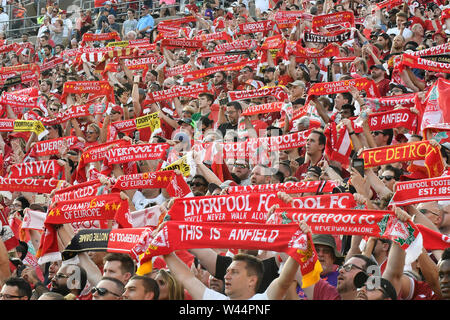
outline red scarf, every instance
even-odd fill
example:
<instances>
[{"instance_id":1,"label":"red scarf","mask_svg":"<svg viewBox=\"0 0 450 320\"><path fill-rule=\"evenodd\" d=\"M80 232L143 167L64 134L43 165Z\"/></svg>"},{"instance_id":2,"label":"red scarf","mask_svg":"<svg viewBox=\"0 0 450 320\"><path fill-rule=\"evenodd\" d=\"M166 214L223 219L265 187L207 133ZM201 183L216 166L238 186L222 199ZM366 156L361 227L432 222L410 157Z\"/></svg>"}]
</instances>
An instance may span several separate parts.
<instances>
[{"instance_id":1,"label":"red scarf","mask_svg":"<svg viewBox=\"0 0 450 320\"><path fill-rule=\"evenodd\" d=\"M198 36L193 37L193 40L209 41L224 40L227 42L231 42L232 40L231 36L226 32L224 31L220 31L222 32L218 32L206 34L196 35Z\"/></svg>"},{"instance_id":2,"label":"red scarf","mask_svg":"<svg viewBox=\"0 0 450 320\"><path fill-rule=\"evenodd\" d=\"M441 154L439 148L431 146L427 140L423 141L399 144L390 146L386 146L364 150L361 155L364 160L364 166L367 168L378 166L391 163L418 160L425 160L425 166L427 171L428 177L436 177L442 175L444 170L444 166Z\"/></svg>"},{"instance_id":3,"label":"red scarf","mask_svg":"<svg viewBox=\"0 0 450 320\"><path fill-rule=\"evenodd\" d=\"M273 184L254 185L242 186L232 186L227 188L227 194L246 193L251 193L258 192L263 193L278 192L285 192L290 194L295 193L327 193L332 192L334 188L340 185L338 181L325 180L321 181L309 181L289 182Z\"/></svg>"},{"instance_id":4,"label":"red scarf","mask_svg":"<svg viewBox=\"0 0 450 320\"><path fill-rule=\"evenodd\" d=\"M345 30L340 30L333 32L328 32L324 34L322 33L316 33L310 32L305 30L303 34L303 38L305 42L322 43L333 43L345 41L349 40L352 36L352 32L350 30L344 29Z\"/></svg>"},{"instance_id":5,"label":"red scarf","mask_svg":"<svg viewBox=\"0 0 450 320\"><path fill-rule=\"evenodd\" d=\"M41 242L38 250L39 264L57 259L60 255L58 248L57 238L57 234L54 226L61 224L86 221L97 220L101 221L108 220L113 220L117 222L120 228L130 228L131 224L129 221L128 200L122 200L119 193L115 193L83 198L78 200L62 201L51 205L45 221L45 226L46 230L41 237Z\"/></svg>"},{"instance_id":6,"label":"red scarf","mask_svg":"<svg viewBox=\"0 0 450 320\"><path fill-rule=\"evenodd\" d=\"M0 190L7 190L11 192L17 191L18 192L24 192L45 193L49 194L55 189L62 185L65 181L64 180L46 179L35 179L29 178L21 179L17 179L0 177Z\"/></svg>"},{"instance_id":7,"label":"red scarf","mask_svg":"<svg viewBox=\"0 0 450 320\"><path fill-rule=\"evenodd\" d=\"M372 80L364 78L358 78L356 79L344 80L331 82L317 83L313 84L313 85L308 92L308 97L305 106L310 100L310 96L313 95L319 96L320 95L327 95L345 92L350 92L350 85L356 88L360 91L365 90L367 94L367 97L380 97L379 91L376 83Z\"/></svg>"},{"instance_id":8,"label":"red scarf","mask_svg":"<svg viewBox=\"0 0 450 320\"><path fill-rule=\"evenodd\" d=\"M317 59L329 57L338 56L339 54L339 47L335 44L329 44L325 47L321 49L311 48L305 48L301 46L298 42L288 42L286 46L286 55L288 56L292 54L298 58L309 59Z\"/></svg>"},{"instance_id":9,"label":"red scarf","mask_svg":"<svg viewBox=\"0 0 450 320\"><path fill-rule=\"evenodd\" d=\"M404 206L423 202L448 200L450 195L450 176L441 177L401 182L401 180L395 184L395 192L389 205Z\"/></svg>"},{"instance_id":10,"label":"red scarf","mask_svg":"<svg viewBox=\"0 0 450 320\"><path fill-rule=\"evenodd\" d=\"M365 103L374 111L378 112L383 111L388 111L393 109L397 105L402 105L403 107L410 108L415 107L417 94L415 93L406 94L395 96L375 98L364 98Z\"/></svg>"},{"instance_id":11,"label":"red scarf","mask_svg":"<svg viewBox=\"0 0 450 320\"><path fill-rule=\"evenodd\" d=\"M55 58L47 62L41 64L40 69L41 72L46 70L53 69L58 65L62 64L67 62L67 60L62 57L55 57Z\"/></svg>"},{"instance_id":12,"label":"red scarf","mask_svg":"<svg viewBox=\"0 0 450 320\"><path fill-rule=\"evenodd\" d=\"M107 154L103 161L102 172L103 174L108 175L111 173L114 164L121 164L133 162L143 160L151 160L164 159L168 148L170 147L169 144L163 143L150 143L146 144L141 144L117 147L110 149Z\"/></svg>"},{"instance_id":13,"label":"red scarf","mask_svg":"<svg viewBox=\"0 0 450 320\"><path fill-rule=\"evenodd\" d=\"M81 141L78 141L78 137L74 136L68 136L59 138L37 142L33 146L30 151L28 155L32 157L40 157L45 156L54 155L58 154L61 147L65 145L70 149L72 146L79 145L79 146L84 145Z\"/></svg>"},{"instance_id":14,"label":"red scarf","mask_svg":"<svg viewBox=\"0 0 450 320\"><path fill-rule=\"evenodd\" d=\"M311 21L313 16L310 14L306 13L303 11L281 11L281 10L276 12L273 19L278 22L279 21L289 20L292 21L297 21L298 19Z\"/></svg>"},{"instance_id":15,"label":"red scarf","mask_svg":"<svg viewBox=\"0 0 450 320\"><path fill-rule=\"evenodd\" d=\"M375 4L375 6L372 10L372 14L373 14L377 11L382 9L385 8L387 12L394 8L395 7L402 5L404 1L402 0L386 0Z\"/></svg>"},{"instance_id":16,"label":"red scarf","mask_svg":"<svg viewBox=\"0 0 450 320\"><path fill-rule=\"evenodd\" d=\"M98 195L101 189L100 188L102 185L98 179L94 179L96 180L92 180L82 183L81 183L57 190L54 194L52 201L53 203L61 201L77 200L85 197L89 197L93 196Z\"/></svg>"},{"instance_id":17,"label":"red scarf","mask_svg":"<svg viewBox=\"0 0 450 320\"><path fill-rule=\"evenodd\" d=\"M312 30L317 31L322 27L337 24L342 25L347 28L351 27L355 27L355 19L353 11L343 11L345 12L340 12L322 15L314 16L312 20Z\"/></svg>"},{"instance_id":18,"label":"red scarf","mask_svg":"<svg viewBox=\"0 0 450 320\"><path fill-rule=\"evenodd\" d=\"M203 42L202 40L178 39L162 39L161 44L161 49L165 48L171 49L176 48L200 49L202 50L204 49Z\"/></svg>"},{"instance_id":19,"label":"red scarf","mask_svg":"<svg viewBox=\"0 0 450 320\"><path fill-rule=\"evenodd\" d=\"M265 87L259 89L239 91L228 91L227 93L230 101L235 101L239 100L250 99L258 97L272 96L280 101L284 101L289 98L288 93L280 86L276 86L274 87Z\"/></svg>"},{"instance_id":20,"label":"red scarf","mask_svg":"<svg viewBox=\"0 0 450 320\"><path fill-rule=\"evenodd\" d=\"M450 63L446 63L434 61L419 57L420 56L415 56L404 53L401 57L400 63L394 67L398 68L401 73L406 65L412 68L416 68L431 71L442 73L450 73Z\"/></svg>"},{"instance_id":21,"label":"red scarf","mask_svg":"<svg viewBox=\"0 0 450 320\"><path fill-rule=\"evenodd\" d=\"M65 180L65 167L58 164L57 160L43 160L41 161L35 161L15 164L10 167L10 178L25 178L32 177L41 176L47 179L51 178Z\"/></svg>"},{"instance_id":22,"label":"red scarf","mask_svg":"<svg viewBox=\"0 0 450 320\"><path fill-rule=\"evenodd\" d=\"M114 32L96 34L92 33L84 33L82 37L82 41L81 41L80 45L83 46L88 42L97 41L105 41L110 40L121 41L121 39L119 35L116 31L112 31Z\"/></svg>"},{"instance_id":23,"label":"red scarf","mask_svg":"<svg viewBox=\"0 0 450 320\"><path fill-rule=\"evenodd\" d=\"M272 31L276 25L275 21L269 20L260 20L262 21L244 23L240 24L236 27L236 35L248 34L251 33L253 34L259 32L267 33L268 31Z\"/></svg>"},{"instance_id":24,"label":"red scarf","mask_svg":"<svg viewBox=\"0 0 450 320\"><path fill-rule=\"evenodd\" d=\"M253 39L248 39L246 40L236 40L236 41L219 44L214 48L214 52L223 52L235 50L253 50L257 48L258 46L257 40Z\"/></svg>"},{"instance_id":25,"label":"red scarf","mask_svg":"<svg viewBox=\"0 0 450 320\"><path fill-rule=\"evenodd\" d=\"M251 66L255 70L258 64L258 60L252 60L250 61L244 61L225 65L212 67L203 69L195 70L186 72L182 74L185 83L196 80L201 78L206 77L219 71L226 71L224 72L233 71L238 71L247 66Z\"/></svg>"},{"instance_id":26,"label":"red scarf","mask_svg":"<svg viewBox=\"0 0 450 320\"><path fill-rule=\"evenodd\" d=\"M150 172L127 175L123 175L119 177L112 188L113 191L117 191L137 189L144 189L165 188L171 197L184 197L192 192L181 174L177 174L172 170L167 171Z\"/></svg>"},{"instance_id":27,"label":"red scarf","mask_svg":"<svg viewBox=\"0 0 450 320\"><path fill-rule=\"evenodd\" d=\"M153 256L164 255L168 254L176 250L184 250L198 248L259 249L280 252L285 252L296 260L300 264L300 268L303 276L303 283L302 287L307 287L319 281L322 268L317 258L317 254L312 243L312 239L310 234L304 235L297 224L283 225L246 224L236 223L209 223L205 222L201 223L168 221L152 241L146 252L144 257L139 261L141 265L150 260Z\"/></svg>"},{"instance_id":28,"label":"red scarf","mask_svg":"<svg viewBox=\"0 0 450 320\"><path fill-rule=\"evenodd\" d=\"M273 103L269 103L258 105L251 105L240 115L245 116L258 114L262 114L276 112L280 112L284 104L283 102L271 102Z\"/></svg>"},{"instance_id":29,"label":"red scarf","mask_svg":"<svg viewBox=\"0 0 450 320\"><path fill-rule=\"evenodd\" d=\"M421 233L423 237L423 246L426 250L430 251L431 250L443 250L447 249L450 245L450 237L430 229L422 225L418 224L417 223L417 227Z\"/></svg>"},{"instance_id":30,"label":"red scarf","mask_svg":"<svg viewBox=\"0 0 450 320\"><path fill-rule=\"evenodd\" d=\"M381 131L385 129L404 127L416 133L418 128L417 118L417 114L413 112L408 109L396 109L389 111L372 113L369 115L368 122L371 131ZM361 132L363 131L362 127L358 127L353 122L353 125L355 132Z\"/></svg>"},{"instance_id":31,"label":"red scarf","mask_svg":"<svg viewBox=\"0 0 450 320\"><path fill-rule=\"evenodd\" d=\"M0 104L9 105L12 109L15 114L23 114L27 110L35 108L38 108L38 104L41 99L37 96L33 96L18 94L15 92L8 92L4 91L0 98Z\"/></svg>"},{"instance_id":32,"label":"red scarf","mask_svg":"<svg viewBox=\"0 0 450 320\"><path fill-rule=\"evenodd\" d=\"M209 82L205 82L198 84L194 84L187 86L175 86L169 89L160 91L148 92L147 98L151 103L168 100L175 98L173 97L190 96L197 95L201 93L206 92L211 90L211 86Z\"/></svg>"},{"instance_id":33,"label":"red scarf","mask_svg":"<svg viewBox=\"0 0 450 320\"><path fill-rule=\"evenodd\" d=\"M66 98L68 94L80 94L89 93L93 95L94 97L105 96L107 97L107 100L114 103L115 101L114 93L113 88L108 81L69 81L64 84L63 92L61 96L61 100L64 104L66 102Z\"/></svg>"},{"instance_id":34,"label":"red scarf","mask_svg":"<svg viewBox=\"0 0 450 320\"><path fill-rule=\"evenodd\" d=\"M87 178L86 175L85 168L87 164L98 161L103 161L107 155L110 148L115 145L120 146L125 146L130 145L131 142L120 139L91 147L82 153L77 169L76 174L76 180L79 182L85 182Z\"/></svg>"}]
</instances>

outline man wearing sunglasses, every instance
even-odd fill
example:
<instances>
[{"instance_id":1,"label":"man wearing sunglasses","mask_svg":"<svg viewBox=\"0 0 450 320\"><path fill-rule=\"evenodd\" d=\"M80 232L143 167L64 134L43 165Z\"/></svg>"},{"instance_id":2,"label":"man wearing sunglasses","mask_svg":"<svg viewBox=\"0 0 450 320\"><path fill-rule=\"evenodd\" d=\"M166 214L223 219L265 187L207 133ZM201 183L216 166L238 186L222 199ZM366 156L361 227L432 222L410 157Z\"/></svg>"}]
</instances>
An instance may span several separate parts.
<instances>
[{"instance_id":1,"label":"man wearing sunglasses","mask_svg":"<svg viewBox=\"0 0 450 320\"><path fill-rule=\"evenodd\" d=\"M122 295L124 291L124 285L121 281L114 278L108 277L103 277L96 286L91 289L92 296L92 300L122 300Z\"/></svg>"},{"instance_id":2,"label":"man wearing sunglasses","mask_svg":"<svg viewBox=\"0 0 450 320\"><path fill-rule=\"evenodd\" d=\"M380 180L384 183L386 187L392 191L393 191L395 182L399 180L402 173L402 171L401 170L390 165L387 165L380 176L379 177Z\"/></svg>"},{"instance_id":3,"label":"man wearing sunglasses","mask_svg":"<svg viewBox=\"0 0 450 320\"><path fill-rule=\"evenodd\" d=\"M429 202L424 202L417 205L417 209L423 214L438 228L439 228L442 222L442 213L439 206L437 201L431 201Z\"/></svg>"}]
</instances>

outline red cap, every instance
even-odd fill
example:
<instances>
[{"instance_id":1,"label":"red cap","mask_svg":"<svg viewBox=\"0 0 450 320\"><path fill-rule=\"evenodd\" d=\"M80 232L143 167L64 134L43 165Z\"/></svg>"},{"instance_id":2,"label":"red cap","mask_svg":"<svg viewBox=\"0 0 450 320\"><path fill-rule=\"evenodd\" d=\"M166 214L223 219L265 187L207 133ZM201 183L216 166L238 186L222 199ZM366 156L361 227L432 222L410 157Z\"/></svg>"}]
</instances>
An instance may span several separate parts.
<instances>
[{"instance_id":1,"label":"red cap","mask_svg":"<svg viewBox=\"0 0 450 320\"><path fill-rule=\"evenodd\" d=\"M123 110L122 107L121 107L118 105L114 105L112 108L112 110L120 113L123 114Z\"/></svg>"}]
</instances>

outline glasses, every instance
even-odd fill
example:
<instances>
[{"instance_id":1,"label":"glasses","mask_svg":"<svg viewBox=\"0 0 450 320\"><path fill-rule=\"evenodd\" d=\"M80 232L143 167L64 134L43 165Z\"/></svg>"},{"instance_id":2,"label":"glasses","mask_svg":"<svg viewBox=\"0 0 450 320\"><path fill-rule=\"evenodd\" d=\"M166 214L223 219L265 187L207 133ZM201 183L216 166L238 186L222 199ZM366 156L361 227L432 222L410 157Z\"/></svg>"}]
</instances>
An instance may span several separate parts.
<instances>
[{"instance_id":1,"label":"glasses","mask_svg":"<svg viewBox=\"0 0 450 320\"><path fill-rule=\"evenodd\" d=\"M53 112L56 112L60 110L57 108L50 108L49 110Z\"/></svg>"},{"instance_id":2,"label":"glasses","mask_svg":"<svg viewBox=\"0 0 450 320\"><path fill-rule=\"evenodd\" d=\"M419 209L419 213L420 212L423 214L430 213L437 216L441 216L439 214L430 210L426 209Z\"/></svg>"},{"instance_id":3,"label":"glasses","mask_svg":"<svg viewBox=\"0 0 450 320\"><path fill-rule=\"evenodd\" d=\"M387 175L385 176L379 176L380 181L381 180L386 179L384 180L389 181L395 178L394 177L394 176Z\"/></svg>"},{"instance_id":4,"label":"glasses","mask_svg":"<svg viewBox=\"0 0 450 320\"><path fill-rule=\"evenodd\" d=\"M69 278L69 276L62 274L55 274L54 278L56 279L60 279Z\"/></svg>"},{"instance_id":5,"label":"glasses","mask_svg":"<svg viewBox=\"0 0 450 320\"><path fill-rule=\"evenodd\" d=\"M362 268L356 265L350 263L340 267L339 270L343 270L342 269L346 271L346 272L350 272L353 268L355 268L364 272L366 271Z\"/></svg>"},{"instance_id":6,"label":"glasses","mask_svg":"<svg viewBox=\"0 0 450 320\"><path fill-rule=\"evenodd\" d=\"M120 297L121 297L121 295L114 293L105 288L92 287L91 292L93 294L97 292L99 296L104 296L109 293L115 296Z\"/></svg>"},{"instance_id":7,"label":"glasses","mask_svg":"<svg viewBox=\"0 0 450 320\"><path fill-rule=\"evenodd\" d=\"M6 299L4 300L14 299L18 299L23 297L25 296L19 296L7 294L4 294L0 293L0 299Z\"/></svg>"},{"instance_id":8,"label":"glasses","mask_svg":"<svg viewBox=\"0 0 450 320\"><path fill-rule=\"evenodd\" d=\"M243 164L233 164L233 166L239 168L243 169L247 168L247 165Z\"/></svg>"}]
</instances>

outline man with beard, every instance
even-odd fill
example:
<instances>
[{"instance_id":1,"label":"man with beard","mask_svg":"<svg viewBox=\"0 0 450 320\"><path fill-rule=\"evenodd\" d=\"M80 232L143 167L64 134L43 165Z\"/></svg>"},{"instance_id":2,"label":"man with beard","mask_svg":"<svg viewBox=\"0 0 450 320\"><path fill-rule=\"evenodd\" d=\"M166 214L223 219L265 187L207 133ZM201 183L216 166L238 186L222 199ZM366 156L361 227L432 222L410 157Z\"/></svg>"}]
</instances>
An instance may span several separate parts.
<instances>
[{"instance_id":1,"label":"man with beard","mask_svg":"<svg viewBox=\"0 0 450 320\"><path fill-rule=\"evenodd\" d=\"M390 81L385 76L386 71L382 64L371 65L370 70L371 76L372 78L375 82L378 88L381 97L382 96L386 96L388 91L389 91L389 85Z\"/></svg>"},{"instance_id":2,"label":"man with beard","mask_svg":"<svg viewBox=\"0 0 450 320\"><path fill-rule=\"evenodd\" d=\"M250 185L251 183L249 176L250 174L250 170L248 162L244 159L236 159L233 165L232 166L231 173L237 176L240 180L240 181L239 185L244 186Z\"/></svg>"},{"instance_id":3,"label":"man with beard","mask_svg":"<svg viewBox=\"0 0 450 320\"><path fill-rule=\"evenodd\" d=\"M226 73L223 71L219 71L215 73L213 77L213 88L214 94L216 97L219 96L222 91L227 92L226 77Z\"/></svg>"},{"instance_id":4,"label":"man with beard","mask_svg":"<svg viewBox=\"0 0 450 320\"><path fill-rule=\"evenodd\" d=\"M277 85L278 83L275 79L275 68L273 67L267 67L264 71L264 85L268 87L272 87Z\"/></svg>"},{"instance_id":5,"label":"man with beard","mask_svg":"<svg viewBox=\"0 0 450 320\"><path fill-rule=\"evenodd\" d=\"M326 138L325 134L321 131L313 130L308 137L305 148L306 152L305 161L301 166L299 166L295 173L295 177L301 180L305 177L307 171L310 166L315 166L323 159L324 155L325 148L326 142Z\"/></svg>"},{"instance_id":6,"label":"man with beard","mask_svg":"<svg viewBox=\"0 0 450 320\"><path fill-rule=\"evenodd\" d=\"M192 192L194 196L205 196L208 190L208 182L205 178L204 176L200 175L196 174L198 175L195 175L190 183L190 187Z\"/></svg>"},{"instance_id":7,"label":"man with beard","mask_svg":"<svg viewBox=\"0 0 450 320\"><path fill-rule=\"evenodd\" d=\"M75 295L77 300L81 300L81 294L86 285L87 281L87 274L85 269L77 265L65 264L60 267L56 274L51 281L50 291L62 294L64 296L71 294Z\"/></svg>"},{"instance_id":8,"label":"man with beard","mask_svg":"<svg viewBox=\"0 0 450 320\"><path fill-rule=\"evenodd\" d=\"M221 133L223 137L224 137L228 130L237 130L238 124L239 119L242 112L242 107L240 103L236 101L228 103L225 107L221 106L219 114L219 125L218 129ZM225 108L225 113L224 111Z\"/></svg>"}]
</instances>

